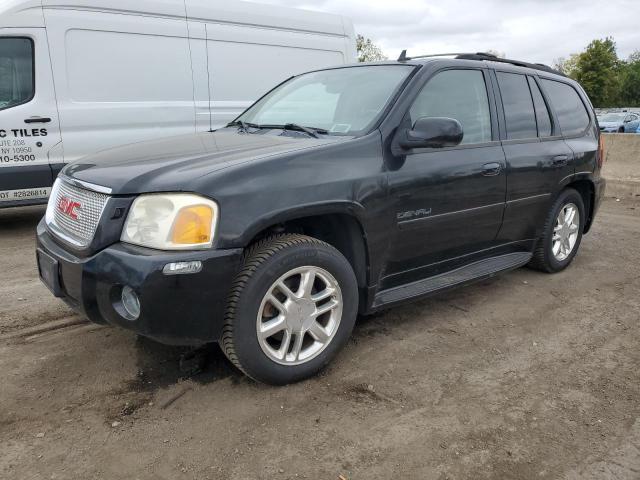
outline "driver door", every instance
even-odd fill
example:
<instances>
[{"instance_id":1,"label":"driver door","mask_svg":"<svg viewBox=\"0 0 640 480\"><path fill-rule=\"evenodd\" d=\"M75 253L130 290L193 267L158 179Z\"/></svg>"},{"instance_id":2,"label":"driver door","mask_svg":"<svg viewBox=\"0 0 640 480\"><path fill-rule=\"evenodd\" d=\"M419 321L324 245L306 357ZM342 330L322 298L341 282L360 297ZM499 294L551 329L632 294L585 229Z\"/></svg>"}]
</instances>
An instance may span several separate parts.
<instances>
[{"instance_id":1,"label":"driver door","mask_svg":"<svg viewBox=\"0 0 640 480\"><path fill-rule=\"evenodd\" d=\"M450 69L438 72L430 78L415 99L404 120L404 125L412 125L420 117L445 117L457 119L463 127L464 136L461 145L444 148L419 148L406 151L406 155L397 169L389 173L390 194L395 205L397 230L395 234L383 287L387 288L428 277L470 262L476 253L494 247L504 210L506 189L505 155L499 141L491 84L486 72L481 69Z\"/></svg>"}]
</instances>

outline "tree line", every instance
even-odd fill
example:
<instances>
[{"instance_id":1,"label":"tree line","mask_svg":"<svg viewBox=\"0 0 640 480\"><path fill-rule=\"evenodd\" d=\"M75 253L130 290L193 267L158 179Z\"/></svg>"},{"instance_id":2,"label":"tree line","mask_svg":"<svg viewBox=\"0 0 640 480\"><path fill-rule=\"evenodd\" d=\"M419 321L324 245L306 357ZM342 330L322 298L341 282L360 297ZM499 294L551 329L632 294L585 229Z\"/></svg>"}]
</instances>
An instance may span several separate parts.
<instances>
[{"instance_id":1,"label":"tree line","mask_svg":"<svg viewBox=\"0 0 640 480\"><path fill-rule=\"evenodd\" d=\"M617 54L615 40L610 37L593 40L584 51L571 55L567 58L559 58L554 61L554 68L581 83L596 108L623 107L640 107L640 50L636 51L626 59L620 59ZM387 59L381 48L370 39L358 34L357 41L358 61L378 61ZM490 51L500 57L505 57L503 52Z\"/></svg>"},{"instance_id":2,"label":"tree line","mask_svg":"<svg viewBox=\"0 0 640 480\"><path fill-rule=\"evenodd\" d=\"M626 59L619 59L616 49L616 43L612 37L594 40L580 53L573 54L566 58L560 58L554 61L554 68L581 83L596 108L621 107L640 107L640 50L636 51Z\"/></svg>"}]
</instances>

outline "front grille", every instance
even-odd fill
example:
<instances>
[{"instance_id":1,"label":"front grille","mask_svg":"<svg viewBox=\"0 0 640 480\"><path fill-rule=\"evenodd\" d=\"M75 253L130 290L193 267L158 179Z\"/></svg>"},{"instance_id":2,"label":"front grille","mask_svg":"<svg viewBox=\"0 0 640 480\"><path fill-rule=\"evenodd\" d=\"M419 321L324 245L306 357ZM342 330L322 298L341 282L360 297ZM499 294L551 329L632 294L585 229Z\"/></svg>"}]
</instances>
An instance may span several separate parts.
<instances>
[{"instance_id":1,"label":"front grille","mask_svg":"<svg viewBox=\"0 0 640 480\"><path fill-rule=\"evenodd\" d=\"M47 222L51 230L60 237L80 247L88 247L92 241L109 197L108 195L72 185L59 178L56 182L53 189L47 210Z\"/></svg>"}]
</instances>

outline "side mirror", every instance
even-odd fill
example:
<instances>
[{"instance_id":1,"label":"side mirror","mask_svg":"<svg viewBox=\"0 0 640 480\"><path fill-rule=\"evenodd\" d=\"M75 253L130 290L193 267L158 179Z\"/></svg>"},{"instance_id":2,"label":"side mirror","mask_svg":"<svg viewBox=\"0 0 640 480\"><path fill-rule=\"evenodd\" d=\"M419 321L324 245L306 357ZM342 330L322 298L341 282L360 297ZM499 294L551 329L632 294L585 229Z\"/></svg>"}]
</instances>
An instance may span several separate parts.
<instances>
[{"instance_id":1,"label":"side mirror","mask_svg":"<svg viewBox=\"0 0 640 480\"><path fill-rule=\"evenodd\" d=\"M412 129L401 132L400 145L403 149L424 148L439 148L456 146L460 144L464 135L460 122L454 119L445 117L421 117L415 123Z\"/></svg>"}]
</instances>

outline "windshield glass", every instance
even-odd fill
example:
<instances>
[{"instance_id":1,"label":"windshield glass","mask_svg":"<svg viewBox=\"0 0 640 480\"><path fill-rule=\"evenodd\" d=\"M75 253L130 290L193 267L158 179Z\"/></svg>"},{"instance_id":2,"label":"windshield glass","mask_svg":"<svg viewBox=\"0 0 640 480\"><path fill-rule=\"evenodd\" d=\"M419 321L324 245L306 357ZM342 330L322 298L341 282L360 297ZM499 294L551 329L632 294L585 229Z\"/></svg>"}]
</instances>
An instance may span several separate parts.
<instances>
[{"instance_id":1,"label":"windshield glass","mask_svg":"<svg viewBox=\"0 0 640 480\"><path fill-rule=\"evenodd\" d=\"M622 122L625 117L625 114L613 113L608 113L610 114L605 114L600 117L599 120L601 122Z\"/></svg>"},{"instance_id":2,"label":"windshield glass","mask_svg":"<svg viewBox=\"0 0 640 480\"><path fill-rule=\"evenodd\" d=\"M353 135L366 130L371 127L400 86L415 67L403 65L378 65L376 66L350 67L308 73L298 76L283 84L256 103L237 119L244 122L259 125L277 125L295 124L305 127L325 130L331 134Z\"/></svg>"}]
</instances>

